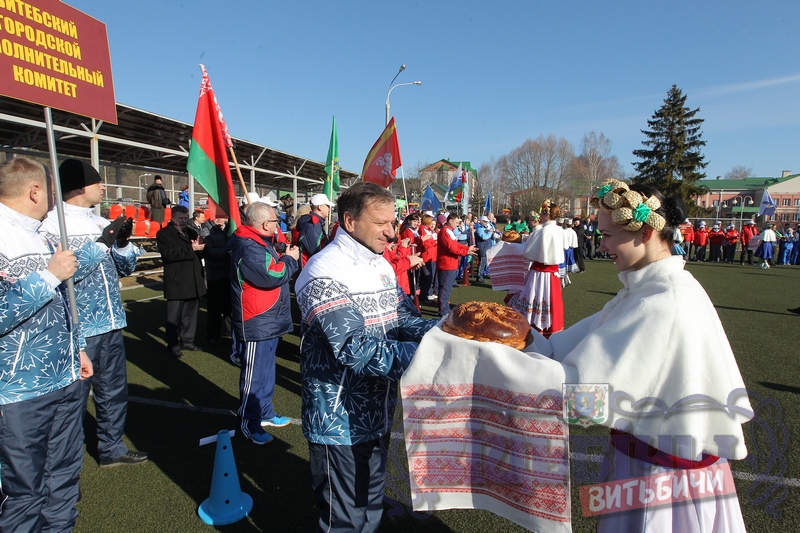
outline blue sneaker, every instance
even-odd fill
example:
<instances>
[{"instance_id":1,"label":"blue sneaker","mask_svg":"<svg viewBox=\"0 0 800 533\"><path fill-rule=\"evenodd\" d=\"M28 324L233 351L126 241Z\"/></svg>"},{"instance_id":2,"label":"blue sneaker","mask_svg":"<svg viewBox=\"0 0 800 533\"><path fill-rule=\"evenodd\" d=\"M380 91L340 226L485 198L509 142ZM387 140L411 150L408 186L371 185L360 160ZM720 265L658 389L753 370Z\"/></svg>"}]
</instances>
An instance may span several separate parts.
<instances>
[{"instance_id":1,"label":"blue sneaker","mask_svg":"<svg viewBox=\"0 0 800 533\"><path fill-rule=\"evenodd\" d=\"M277 415L269 419L261 420L261 427L285 427L291 423L291 418L287 417L281 417Z\"/></svg>"},{"instance_id":2,"label":"blue sneaker","mask_svg":"<svg viewBox=\"0 0 800 533\"><path fill-rule=\"evenodd\" d=\"M265 432L260 433L253 433L250 438L252 442L258 445L261 445L269 443L273 441L273 437L269 434Z\"/></svg>"}]
</instances>

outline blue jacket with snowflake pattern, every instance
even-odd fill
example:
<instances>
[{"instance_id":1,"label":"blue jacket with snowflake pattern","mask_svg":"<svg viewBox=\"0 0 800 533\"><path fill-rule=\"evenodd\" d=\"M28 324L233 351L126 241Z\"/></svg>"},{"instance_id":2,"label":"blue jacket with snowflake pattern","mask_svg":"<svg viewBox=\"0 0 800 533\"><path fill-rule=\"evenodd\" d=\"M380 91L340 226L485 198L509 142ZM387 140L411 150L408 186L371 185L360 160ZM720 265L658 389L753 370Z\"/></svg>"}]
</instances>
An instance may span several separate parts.
<instances>
[{"instance_id":1,"label":"blue jacket with snowflake pattern","mask_svg":"<svg viewBox=\"0 0 800 533\"><path fill-rule=\"evenodd\" d=\"M46 270L55 247L46 237L36 234L41 222L16 212L0 202L0 226L4 227L0 235L0 406L34 398L65 387L80 378L79 349L85 348L85 339L78 327L72 329L64 286L53 274ZM79 266L74 279L83 278L99 265L106 254L100 246L93 242L75 250Z\"/></svg>"},{"instance_id":2,"label":"blue jacket with snowflake pattern","mask_svg":"<svg viewBox=\"0 0 800 533\"><path fill-rule=\"evenodd\" d=\"M76 293L79 304L78 309L82 332L85 337L91 337L126 327L127 323L120 294L119 278L131 275L135 271L137 257L141 252L139 248L130 242L127 246L119 249L115 243L109 253L104 254L103 260L100 265L85 277L76 283ZM63 202L69 245L70 249L77 249L89 242L94 243L110 221L94 214L93 208L83 208ZM44 234L53 242L60 240L57 213L54 208L48 214L39 230L39 234Z\"/></svg>"},{"instance_id":3,"label":"blue jacket with snowflake pattern","mask_svg":"<svg viewBox=\"0 0 800 533\"><path fill-rule=\"evenodd\" d=\"M421 337L437 322L422 319L411 302L398 286L392 267L380 254L374 254L340 228L333 242L312 257L301 272L296 284L297 299L301 312L301 331L302 426L304 435L310 442L331 445L351 445L376 439L390 432L398 381L411 362Z\"/></svg>"}]
</instances>

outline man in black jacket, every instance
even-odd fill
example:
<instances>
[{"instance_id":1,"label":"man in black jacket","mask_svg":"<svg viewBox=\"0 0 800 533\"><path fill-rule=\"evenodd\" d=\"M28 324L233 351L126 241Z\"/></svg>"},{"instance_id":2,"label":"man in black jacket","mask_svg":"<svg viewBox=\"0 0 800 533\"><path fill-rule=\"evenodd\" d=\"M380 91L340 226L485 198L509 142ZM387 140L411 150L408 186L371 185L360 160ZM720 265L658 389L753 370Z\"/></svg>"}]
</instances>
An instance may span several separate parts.
<instances>
[{"instance_id":1,"label":"man in black jacket","mask_svg":"<svg viewBox=\"0 0 800 533\"><path fill-rule=\"evenodd\" d=\"M207 302L207 325L206 330L209 343L215 345L222 344L223 327L223 321L230 321L231 309L230 264L230 252L227 248L229 238L227 225L228 219L222 216L212 219L210 224L206 223L204 228L207 233L203 241L205 245L204 254L206 283L208 295Z\"/></svg>"},{"instance_id":2,"label":"man in black jacket","mask_svg":"<svg viewBox=\"0 0 800 533\"><path fill-rule=\"evenodd\" d=\"M581 224L581 220L580 217L574 217L572 223L572 231L574 231L577 237L578 246L575 252L575 257L576 263L579 268L580 272L585 272L585 266L584 258L585 248L585 234Z\"/></svg>"},{"instance_id":3,"label":"man in black jacket","mask_svg":"<svg viewBox=\"0 0 800 533\"><path fill-rule=\"evenodd\" d=\"M156 237L158 249L161 255L164 268L164 291L167 302L166 340L169 354L177 358L183 357L182 349L195 351L200 349L194 344L199 306L199 299L206 294L200 258L205 246L199 242L197 233L188 227L189 217L188 209L183 206L175 206L173 210L172 221L158 232Z\"/></svg>"}]
</instances>

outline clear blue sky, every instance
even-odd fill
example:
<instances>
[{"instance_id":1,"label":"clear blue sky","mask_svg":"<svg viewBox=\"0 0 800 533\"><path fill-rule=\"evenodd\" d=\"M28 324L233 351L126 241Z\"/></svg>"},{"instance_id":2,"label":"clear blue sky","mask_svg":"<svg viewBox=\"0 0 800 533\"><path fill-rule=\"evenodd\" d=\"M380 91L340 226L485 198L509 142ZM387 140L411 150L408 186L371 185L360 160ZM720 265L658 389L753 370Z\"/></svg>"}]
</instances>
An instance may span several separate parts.
<instances>
[{"instance_id":1,"label":"clear blue sky","mask_svg":"<svg viewBox=\"0 0 800 533\"><path fill-rule=\"evenodd\" d=\"M708 178L723 175L735 165L752 167L756 176L775 176L785 169L800 173L800 56L795 36L800 26L800 4L797 0L775 1L510 1L320 2L316 1L66 0L70 4L107 24L117 102L193 123L200 81L199 62L205 64L232 135L318 161L325 161L333 114L337 117L341 166L357 173L384 124L384 106L389 83L403 62L408 66L396 82L423 81L421 86L398 87L390 94L405 167L446 158L471 161L474 167L513 150L527 139L550 134L566 138L578 150L581 136L590 131L606 134L626 172L632 172L633 150L640 148L647 122L674 83L688 95L687 106L700 109Z\"/></svg>"}]
</instances>

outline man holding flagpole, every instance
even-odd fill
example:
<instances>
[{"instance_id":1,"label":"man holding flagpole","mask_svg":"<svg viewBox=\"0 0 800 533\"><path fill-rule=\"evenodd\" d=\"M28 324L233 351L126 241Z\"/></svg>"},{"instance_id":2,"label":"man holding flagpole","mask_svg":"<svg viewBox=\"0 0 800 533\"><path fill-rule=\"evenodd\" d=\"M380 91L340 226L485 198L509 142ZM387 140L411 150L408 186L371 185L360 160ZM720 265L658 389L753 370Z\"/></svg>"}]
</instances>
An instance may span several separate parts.
<instances>
[{"instance_id":1,"label":"man holding flagpole","mask_svg":"<svg viewBox=\"0 0 800 533\"><path fill-rule=\"evenodd\" d=\"M72 531L77 517L78 482L83 458L83 405L81 381L93 375L92 362L85 352L86 342L79 325L71 321L64 282L75 275L82 279L105 259L105 250L91 240L76 250L63 250L37 232L49 209L51 199L44 167L30 159L19 157L0 164L0 220L4 229L0 234L0 361L0 425L0 470L2 489L1 498L0 531ZM111 240L111 229L103 235Z\"/></svg>"}]
</instances>

